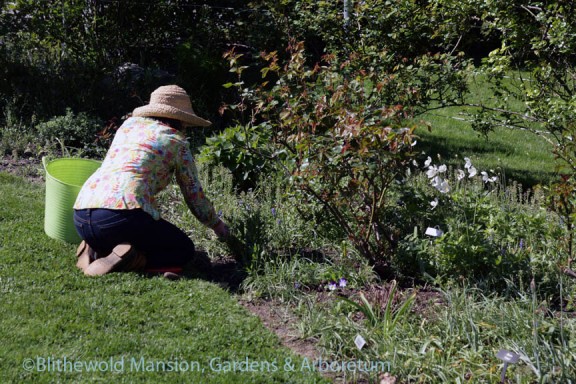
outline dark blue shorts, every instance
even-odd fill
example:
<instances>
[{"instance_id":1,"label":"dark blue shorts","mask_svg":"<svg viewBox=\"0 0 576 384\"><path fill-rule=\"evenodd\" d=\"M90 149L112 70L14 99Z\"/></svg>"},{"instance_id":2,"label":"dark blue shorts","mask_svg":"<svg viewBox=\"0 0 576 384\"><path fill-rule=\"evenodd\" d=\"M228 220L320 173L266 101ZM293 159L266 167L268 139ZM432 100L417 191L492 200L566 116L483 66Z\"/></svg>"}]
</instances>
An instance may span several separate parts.
<instances>
[{"instance_id":1,"label":"dark blue shorts","mask_svg":"<svg viewBox=\"0 0 576 384\"><path fill-rule=\"evenodd\" d=\"M147 259L147 268L151 269L160 268L182 267L194 258L195 248L193 241L181 230L171 223L163 219L155 220L151 215L140 209L126 210L96 209L83 209L74 211L74 221L77 231L82 239L86 241L99 255L108 255L117 244L124 243L130 243L138 250L144 253Z\"/></svg>"}]
</instances>

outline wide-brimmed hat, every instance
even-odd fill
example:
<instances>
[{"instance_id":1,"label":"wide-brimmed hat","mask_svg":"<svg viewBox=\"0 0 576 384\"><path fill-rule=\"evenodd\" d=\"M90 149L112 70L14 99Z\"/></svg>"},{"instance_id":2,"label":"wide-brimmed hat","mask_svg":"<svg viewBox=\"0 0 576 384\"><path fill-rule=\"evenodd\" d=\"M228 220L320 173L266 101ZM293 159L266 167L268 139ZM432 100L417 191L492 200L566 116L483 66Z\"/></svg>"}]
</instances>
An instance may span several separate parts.
<instances>
[{"instance_id":1,"label":"wide-brimmed hat","mask_svg":"<svg viewBox=\"0 0 576 384\"><path fill-rule=\"evenodd\" d=\"M173 119L181 121L186 125L191 126L207 126L212 125L210 121L201 118L196 115L192 108L189 95L181 87L174 85L168 85L166 86L161 86L151 93L150 101L148 105L136 108L133 112L132 116L151 117L160 117Z\"/></svg>"}]
</instances>

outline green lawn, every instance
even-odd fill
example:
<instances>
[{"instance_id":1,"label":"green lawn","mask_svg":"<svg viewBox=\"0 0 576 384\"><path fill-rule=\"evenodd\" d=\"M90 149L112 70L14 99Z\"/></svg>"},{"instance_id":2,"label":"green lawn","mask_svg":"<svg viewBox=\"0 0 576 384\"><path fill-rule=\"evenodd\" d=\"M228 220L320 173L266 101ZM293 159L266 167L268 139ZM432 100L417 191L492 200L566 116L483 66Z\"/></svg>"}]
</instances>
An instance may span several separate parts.
<instances>
[{"instance_id":1,"label":"green lawn","mask_svg":"<svg viewBox=\"0 0 576 384\"><path fill-rule=\"evenodd\" d=\"M462 168L464 164L463 157L469 157L474 165L480 171L491 169L500 174L509 182L515 180L529 187L538 184L546 184L555 179L555 169L556 163L552 152L553 148L544 138L528 131L503 127L497 127L485 137L476 132L471 127L469 114L478 112L472 107L451 107L432 111L422 115L418 118L430 123L431 129L419 128L416 132L420 137L418 148L435 159L440 155L443 161L456 167ZM495 105L495 97L493 91L483 75L475 74L470 77L470 94L467 102L474 104ZM510 101L510 108L519 111L523 110L523 102L515 101ZM506 81L509 86L521 75L513 72ZM541 131L541 127L533 125L533 129ZM527 77L525 72L522 76Z\"/></svg>"},{"instance_id":2,"label":"green lawn","mask_svg":"<svg viewBox=\"0 0 576 384\"><path fill-rule=\"evenodd\" d=\"M546 184L555 178L555 162L550 145L543 139L529 132L502 128L498 128L486 138L479 136L466 121L454 119L456 112L447 110L443 111L437 111L421 116L432 125L431 131L421 128L415 132L419 137L419 149L433 157L438 164L437 155L441 156L442 161L462 169L464 165L464 157L469 157L476 168L483 171L493 170L503 175L508 182L514 180L528 186L539 184Z\"/></svg>"},{"instance_id":3,"label":"green lawn","mask_svg":"<svg viewBox=\"0 0 576 384\"><path fill-rule=\"evenodd\" d=\"M324 381L319 374L300 369L302 360L280 344L278 338L266 329L259 319L249 314L228 292L209 282L197 279L186 279L174 282L159 278L149 278L133 274L113 274L97 278L86 278L75 267L74 246L48 238L43 232L44 185L34 185L22 179L0 173L0 325L2 332L0 350L0 375L3 383L107 382L122 383L171 383L175 382L254 383L311 383ZM230 371L232 362L237 362L236 372ZM289 370L289 362L294 363L294 371Z\"/></svg>"}]
</instances>

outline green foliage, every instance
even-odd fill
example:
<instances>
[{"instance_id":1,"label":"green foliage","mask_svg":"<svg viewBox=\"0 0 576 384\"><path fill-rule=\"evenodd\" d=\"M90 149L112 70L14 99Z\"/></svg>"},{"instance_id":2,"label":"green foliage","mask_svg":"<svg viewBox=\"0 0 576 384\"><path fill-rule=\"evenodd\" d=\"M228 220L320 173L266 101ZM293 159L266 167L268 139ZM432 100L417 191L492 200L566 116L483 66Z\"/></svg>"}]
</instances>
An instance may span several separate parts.
<instances>
[{"instance_id":1,"label":"green foliage","mask_svg":"<svg viewBox=\"0 0 576 384\"><path fill-rule=\"evenodd\" d=\"M499 285L503 279L512 279L518 284L526 285L533 278L550 292L554 292L562 266L562 260L568 251L564 237L566 229L558 216L542 208L545 199L541 190L523 192L520 186L513 184L508 187L495 183L496 177L491 177L486 173L480 173L469 162L466 171L458 169L452 172L446 171L447 190L440 191L423 182L424 175L416 175L407 185L406 194L412 197L404 203L408 208L400 213L404 222L413 224L414 231L404 237L394 258L394 264L399 272L409 276L419 276L453 280L462 278ZM438 237L430 237L425 234L427 227L439 228L444 233ZM431 171L433 165L429 165L427 179L434 182Z\"/></svg>"},{"instance_id":2,"label":"green foliage","mask_svg":"<svg viewBox=\"0 0 576 384\"><path fill-rule=\"evenodd\" d=\"M226 78L226 63L221 60L222 53L232 45L246 46L248 51L261 49L277 39L272 31L277 28L265 14L250 12L248 1L221 1L216 5L187 1L169 2L156 0L143 3L133 2L89 2L77 0L46 0L41 7L33 0L19 0L0 5L0 75L6 81L0 82L0 108L5 98L16 96L24 120L35 114L42 119L64 113L66 108L90 111L104 120L121 116L144 103L152 90L160 85L177 82L191 93L197 113L212 120L217 117L217 109L220 103L219 86ZM140 70L127 82L122 70L127 65L136 67Z\"/></svg>"},{"instance_id":3,"label":"green foliage","mask_svg":"<svg viewBox=\"0 0 576 384\"><path fill-rule=\"evenodd\" d=\"M395 185L404 175L412 155L415 142L413 135L414 126L406 126L404 119L422 111L434 100L446 104L458 97L458 86L454 92L449 89L448 84L459 84L464 79L442 56L424 55L409 63L397 64L395 56L385 52L354 53L341 60L335 55L327 55L313 67L307 67L303 43L292 42L288 50L290 56L283 65L276 52L262 55L267 64L261 71L265 81L257 88L245 87L241 75L247 67L239 65L241 56L233 52L228 55L232 72L238 73L239 80L226 86L236 86L242 99L230 108L248 115L248 124L245 132L255 133L254 139L263 145L251 152L261 157L261 161L271 160L278 172L285 175L296 190L300 192L307 211L312 212L321 209L333 219L361 253L373 264L385 262L395 245L395 234L387 222L385 212L395 205L391 198ZM242 152L247 147L258 147L247 140L236 152ZM234 140L221 144L234 148ZM277 80L273 85L265 79Z\"/></svg>"},{"instance_id":4,"label":"green foliage","mask_svg":"<svg viewBox=\"0 0 576 384\"><path fill-rule=\"evenodd\" d=\"M52 144L59 143L59 145L75 148L86 149L93 147L97 142L98 134L103 128L102 121L87 114L82 112L75 114L69 107L64 116L57 116L45 122L39 123L36 127L39 139Z\"/></svg>"},{"instance_id":5,"label":"green foliage","mask_svg":"<svg viewBox=\"0 0 576 384\"><path fill-rule=\"evenodd\" d=\"M360 303L344 297L339 298L350 304L365 315L371 326L376 328L378 332L388 334L395 331L396 325L400 322L406 321L406 319L409 314L417 294L413 293L399 305L394 306L394 301L397 291L397 282L393 280L387 293L388 297L383 308L376 307L366 298L362 292L359 293Z\"/></svg>"},{"instance_id":6,"label":"green foliage","mask_svg":"<svg viewBox=\"0 0 576 384\"><path fill-rule=\"evenodd\" d=\"M481 103L474 128L487 134L496 125L518 128L540 135L552 145L554 154L562 162L557 168L562 177L549 189L551 207L561 214L567 223L568 237L567 241L568 257L572 259L574 215L574 206L567 197L574 194L573 178L576 170L576 159L574 155L574 138L576 134L576 123L574 111L575 77L576 25L573 21L576 15L575 7L559 2L518 6L507 2L494 2L493 6L484 8L481 17L484 28L502 34L502 46L492 51L484 63L484 70L493 84L497 98L490 103Z\"/></svg>"},{"instance_id":7,"label":"green foliage","mask_svg":"<svg viewBox=\"0 0 576 384\"><path fill-rule=\"evenodd\" d=\"M25 123L19 116L14 103L6 103L3 113L3 118L4 124L0 126L0 157L6 155L14 155L31 154L36 148L32 143L38 144L33 128Z\"/></svg>"},{"instance_id":8,"label":"green foliage","mask_svg":"<svg viewBox=\"0 0 576 384\"><path fill-rule=\"evenodd\" d=\"M267 163L266 157L262 156L263 152L270 142L272 131L265 126L261 125L253 126L249 125L245 126L239 125L227 128L221 133L211 136L206 139L206 144L202 147L199 159L204 162L211 165L221 165L231 170L234 177L234 184L244 190L256 187L258 180L261 175L269 174L271 168Z\"/></svg>"},{"instance_id":9,"label":"green foliage","mask_svg":"<svg viewBox=\"0 0 576 384\"><path fill-rule=\"evenodd\" d=\"M389 292L394 286L365 291L366 302L351 304L341 300L327 301L318 296L303 298L296 307L301 319L298 328L305 337L315 338L326 353L332 352L332 360L381 361L390 363L390 374L398 379L424 383L464 382L500 382L503 363L494 356L501 349L508 349L521 355L520 363L509 366L506 374L507 380L525 384L537 382L552 383L573 380L575 357L572 347L576 333L576 323L565 315L560 319L550 316L551 303L537 300L530 292L509 287L510 296L502 295L485 295L480 290L469 287L450 286L442 290L399 291L389 307ZM410 310L402 315L391 332L383 332L382 323L378 322L373 327L370 313L384 312L388 308L397 314L415 292L417 297ZM354 338L360 334L368 343L359 351L354 344ZM367 320L358 322L358 317ZM362 312L369 313L366 318Z\"/></svg>"}]
</instances>

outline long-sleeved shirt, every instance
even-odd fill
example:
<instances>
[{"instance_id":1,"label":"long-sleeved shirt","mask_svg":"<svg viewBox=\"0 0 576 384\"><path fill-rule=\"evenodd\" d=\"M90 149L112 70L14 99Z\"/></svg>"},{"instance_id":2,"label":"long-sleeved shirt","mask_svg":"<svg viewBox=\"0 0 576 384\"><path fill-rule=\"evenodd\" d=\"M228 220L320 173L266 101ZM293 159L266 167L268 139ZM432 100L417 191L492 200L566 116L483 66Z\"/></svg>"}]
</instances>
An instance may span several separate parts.
<instances>
[{"instance_id":1,"label":"long-sleeved shirt","mask_svg":"<svg viewBox=\"0 0 576 384\"><path fill-rule=\"evenodd\" d=\"M183 133L154 119L142 117L131 117L119 128L101 166L84 184L75 202L74 209L101 208L125 210L141 208L156 219L161 218L155 196L169 184L173 175L175 175L187 205L195 217L206 226L213 227L218 223L219 219L211 203L204 194L189 145Z\"/></svg>"}]
</instances>

